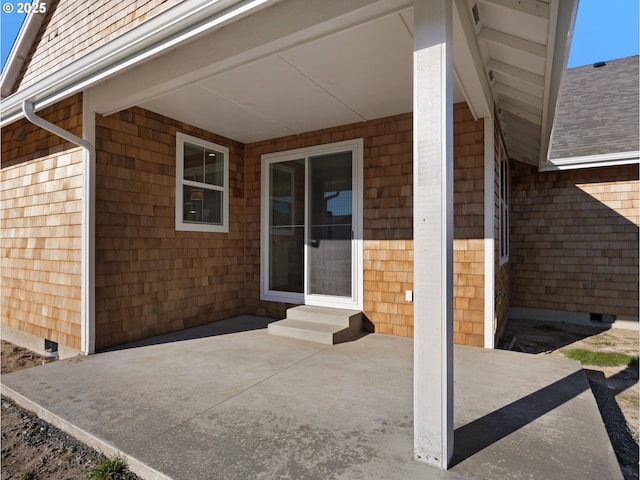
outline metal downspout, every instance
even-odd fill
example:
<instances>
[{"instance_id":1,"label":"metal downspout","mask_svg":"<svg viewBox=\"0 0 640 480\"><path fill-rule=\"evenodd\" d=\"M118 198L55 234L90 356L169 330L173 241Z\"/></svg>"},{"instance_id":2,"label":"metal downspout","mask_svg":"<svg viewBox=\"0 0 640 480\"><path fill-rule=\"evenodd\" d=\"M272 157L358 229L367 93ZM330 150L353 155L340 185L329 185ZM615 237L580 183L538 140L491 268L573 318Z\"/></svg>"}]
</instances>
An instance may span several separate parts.
<instances>
[{"instance_id":1,"label":"metal downspout","mask_svg":"<svg viewBox=\"0 0 640 480\"><path fill-rule=\"evenodd\" d=\"M81 351L86 354L95 353L95 293L94 289L95 281L95 250L94 246L95 232L95 162L96 156L94 144L75 135L36 115L34 109L33 103L26 100L22 104L22 110L25 117L32 123L68 141L77 145L83 149L83 184L82 207L82 257L81 262L82 266L81 287Z\"/></svg>"}]
</instances>

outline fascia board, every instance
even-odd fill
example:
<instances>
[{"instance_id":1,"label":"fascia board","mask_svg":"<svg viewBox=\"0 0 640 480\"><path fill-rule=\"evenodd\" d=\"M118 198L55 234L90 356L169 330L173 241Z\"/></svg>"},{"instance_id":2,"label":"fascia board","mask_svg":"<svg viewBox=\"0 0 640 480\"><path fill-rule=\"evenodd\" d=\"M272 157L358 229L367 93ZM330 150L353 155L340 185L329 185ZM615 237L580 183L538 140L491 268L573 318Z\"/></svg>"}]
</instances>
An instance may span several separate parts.
<instances>
[{"instance_id":1,"label":"fascia board","mask_svg":"<svg viewBox=\"0 0 640 480\"><path fill-rule=\"evenodd\" d=\"M542 172L558 170L566 170L610 166L636 164L640 164L640 151L632 151L628 152L619 152L607 154L584 156L554 159L546 162L538 169Z\"/></svg>"},{"instance_id":2,"label":"fascia board","mask_svg":"<svg viewBox=\"0 0 640 480\"><path fill-rule=\"evenodd\" d=\"M553 21L550 25L549 46L549 56L547 60L547 67L542 119L541 143L538 163L541 167L548 158L552 141L555 119L561 96L565 73L571 46L578 6L578 0L553 0L552 17ZM553 29L550 27L555 24Z\"/></svg>"},{"instance_id":3,"label":"fascia board","mask_svg":"<svg viewBox=\"0 0 640 480\"><path fill-rule=\"evenodd\" d=\"M456 0L453 4L453 15L452 26L454 38L454 64L455 74L463 91L465 99L470 107L475 118L483 118L491 115L494 102L476 39L466 3L464 0Z\"/></svg>"}]
</instances>

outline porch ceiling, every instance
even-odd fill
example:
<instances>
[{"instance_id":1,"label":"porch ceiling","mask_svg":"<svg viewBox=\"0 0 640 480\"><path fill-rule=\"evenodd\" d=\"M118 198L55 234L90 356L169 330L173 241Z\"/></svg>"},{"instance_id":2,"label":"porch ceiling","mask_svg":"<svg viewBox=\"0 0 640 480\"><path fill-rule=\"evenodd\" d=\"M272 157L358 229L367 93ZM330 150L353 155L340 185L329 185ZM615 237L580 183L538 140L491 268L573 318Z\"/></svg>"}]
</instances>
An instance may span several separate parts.
<instances>
[{"instance_id":1,"label":"porch ceiling","mask_svg":"<svg viewBox=\"0 0 640 480\"><path fill-rule=\"evenodd\" d=\"M413 2L409 0L357 0L358 8L339 0L325 0L322 12L311 12L304 0L281 1L222 29L209 32L108 80L90 91L93 107L98 113L107 114L136 105L242 142L247 143L388 116L413 111ZM545 160L575 14L576 0L453 0L453 22L454 102L466 101L477 118L497 115L510 158L536 165Z\"/></svg>"},{"instance_id":2,"label":"porch ceiling","mask_svg":"<svg viewBox=\"0 0 640 480\"><path fill-rule=\"evenodd\" d=\"M213 75L146 101L139 105L143 108L172 117L245 143L252 142L409 112L413 109L412 85L413 81L413 9L408 8L345 29ZM457 86L455 96L457 101L464 101Z\"/></svg>"}]
</instances>

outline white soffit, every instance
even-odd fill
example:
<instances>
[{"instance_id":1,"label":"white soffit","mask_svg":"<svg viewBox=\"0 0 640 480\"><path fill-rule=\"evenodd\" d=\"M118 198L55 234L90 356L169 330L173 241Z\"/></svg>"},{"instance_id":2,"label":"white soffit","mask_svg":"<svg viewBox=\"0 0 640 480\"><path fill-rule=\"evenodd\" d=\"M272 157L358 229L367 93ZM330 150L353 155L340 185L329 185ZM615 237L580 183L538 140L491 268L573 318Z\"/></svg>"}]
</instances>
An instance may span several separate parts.
<instances>
[{"instance_id":1,"label":"white soffit","mask_svg":"<svg viewBox=\"0 0 640 480\"><path fill-rule=\"evenodd\" d=\"M379 118L412 111L413 102L413 40L411 32L412 14L410 9L381 17L223 72L141 103L141 107L245 143ZM457 102L463 100L456 87Z\"/></svg>"},{"instance_id":2,"label":"white soffit","mask_svg":"<svg viewBox=\"0 0 640 480\"><path fill-rule=\"evenodd\" d=\"M489 83L509 156L538 166L541 151L546 143L542 131L546 122L552 121L554 112L545 107L549 92L551 70L550 64L553 60L556 23L558 5L556 0L465 0L466 8L459 15L468 15L474 26L475 39Z\"/></svg>"},{"instance_id":3,"label":"white soffit","mask_svg":"<svg viewBox=\"0 0 640 480\"><path fill-rule=\"evenodd\" d=\"M295 133L282 125L242 107L227 99L198 86L191 85L143 104L142 107L147 109L224 136L248 143L254 141L265 138L275 138Z\"/></svg>"},{"instance_id":4,"label":"white soffit","mask_svg":"<svg viewBox=\"0 0 640 480\"><path fill-rule=\"evenodd\" d=\"M136 105L242 142L251 142L408 112L413 109L413 8L407 8L399 1L395 10L343 23L334 18L314 27L308 37L298 37L296 42L247 61L234 62L244 54L241 49L232 57L217 60L230 66L227 70L213 69L209 75L194 77L193 83L176 85L174 89L145 93L144 88ZM537 166L546 152L563 69L565 65L576 8L576 0L454 0L454 103L467 100L477 116L491 115L494 104L509 157ZM276 10L266 10L253 17L254 28L259 28L261 16ZM211 45L216 45L217 35L225 35L223 30L209 37ZM198 73L208 68L201 61Z\"/></svg>"},{"instance_id":5,"label":"white soffit","mask_svg":"<svg viewBox=\"0 0 640 480\"><path fill-rule=\"evenodd\" d=\"M347 106L336 99L278 56L257 61L200 82L199 85L232 101L240 106L287 127L293 134L322 128L328 125L336 125L352 123L364 120ZM313 112L312 116L301 112Z\"/></svg>"},{"instance_id":6,"label":"white soffit","mask_svg":"<svg viewBox=\"0 0 640 480\"><path fill-rule=\"evenodd\" d=\"M400 14L395 14L290 50L281 56L304 74L367 120L410 111L413 105L413 39Z\"/></svg>"}]
</instances>

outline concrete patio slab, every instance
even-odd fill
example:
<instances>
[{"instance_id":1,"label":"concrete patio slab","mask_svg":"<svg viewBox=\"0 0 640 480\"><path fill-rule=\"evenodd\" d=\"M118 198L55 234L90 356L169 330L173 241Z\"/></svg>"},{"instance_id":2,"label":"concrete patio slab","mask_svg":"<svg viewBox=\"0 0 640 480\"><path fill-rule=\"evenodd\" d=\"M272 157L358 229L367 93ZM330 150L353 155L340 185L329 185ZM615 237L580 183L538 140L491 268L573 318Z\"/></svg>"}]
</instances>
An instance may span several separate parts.
<instances>
[{"instance_id":1,"label":"concrete patio slab","mask_svg":"<svg viewBox=\"0 0 640 480\"><path fill-rule=\"evenodd\" d=\"M146 478L203 479L498 479L545 479L623 478L580 363L564 359L466 347L455 348L455 449L452 467L446 472L412 460L412 380L413 342L409 339L373 334L334 347L266 334L267 318L245 316L170 335L166 335L88 357L78 357L2 376L2 393L107 454L125 453L134 471Z\"/></svg>"}]
</instances>

